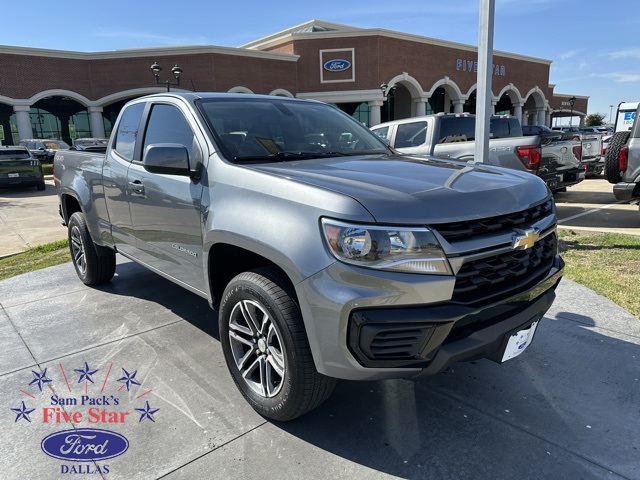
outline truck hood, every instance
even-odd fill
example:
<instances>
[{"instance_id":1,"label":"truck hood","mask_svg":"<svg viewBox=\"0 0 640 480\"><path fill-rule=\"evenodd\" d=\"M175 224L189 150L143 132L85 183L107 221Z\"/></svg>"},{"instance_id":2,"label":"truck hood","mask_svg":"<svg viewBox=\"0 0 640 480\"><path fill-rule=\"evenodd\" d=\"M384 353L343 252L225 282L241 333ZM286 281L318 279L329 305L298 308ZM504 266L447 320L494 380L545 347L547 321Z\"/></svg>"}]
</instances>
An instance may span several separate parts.
<instances>
[{"instance_id":1,"label":"truck hood","mask_svg":"<svg viewBox=\"0 0 640 480\"><path fill-rule=\"evenodd\" d=\"M358 201L370 212L377 222L396 224L415 224L438 223L472 219L505 214L521 210L541 201L549 195L547 187L540 179L531 174L500 168L425 157L394 155L337 157L255 165L248 167L256 170L347 195Z\"/></svg>"}]
</instances>

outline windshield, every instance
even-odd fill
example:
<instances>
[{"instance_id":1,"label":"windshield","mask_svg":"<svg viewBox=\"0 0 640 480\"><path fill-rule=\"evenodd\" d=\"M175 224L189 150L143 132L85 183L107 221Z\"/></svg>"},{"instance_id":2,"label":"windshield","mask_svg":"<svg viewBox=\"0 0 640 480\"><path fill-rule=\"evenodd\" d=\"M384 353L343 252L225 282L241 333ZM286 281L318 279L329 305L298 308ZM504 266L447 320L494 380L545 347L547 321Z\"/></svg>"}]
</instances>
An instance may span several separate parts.
<instances>
[{"instance_id":1,"label":"windshield","mask_svg":"<svg viewBox=\"0 0 640 480\"><path fill-rule=\"evenodd\" d=\"M390 150L382 141L354 119L332 106L321 103L258 97L234 98L203 99L198 106L206 118L225 156L236 161L281 161L334 156L373 154L390 154Z\"/></svg>"}]
</instances>

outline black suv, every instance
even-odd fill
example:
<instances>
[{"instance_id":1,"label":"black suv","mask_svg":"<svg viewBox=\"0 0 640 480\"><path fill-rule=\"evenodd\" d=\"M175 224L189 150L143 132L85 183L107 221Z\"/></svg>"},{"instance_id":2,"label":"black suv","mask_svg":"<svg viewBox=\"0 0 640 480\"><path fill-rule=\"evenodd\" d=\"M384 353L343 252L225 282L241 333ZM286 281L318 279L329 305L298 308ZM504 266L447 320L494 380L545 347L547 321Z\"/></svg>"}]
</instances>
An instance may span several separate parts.
<instances>
[{"instance_id":1,"label":"black suv","mask_svg":"<svg viewBox=\"0 0 640 480\"><path fill-rule=\"evenodd\" d=\"M39 159L42 163L52 163L55 155L56 151L69 149L70 147L67 143L61 140L51 139L24 139L19 142L19 145L27 148L35 158Z\"/></svg>"}]
</instances>

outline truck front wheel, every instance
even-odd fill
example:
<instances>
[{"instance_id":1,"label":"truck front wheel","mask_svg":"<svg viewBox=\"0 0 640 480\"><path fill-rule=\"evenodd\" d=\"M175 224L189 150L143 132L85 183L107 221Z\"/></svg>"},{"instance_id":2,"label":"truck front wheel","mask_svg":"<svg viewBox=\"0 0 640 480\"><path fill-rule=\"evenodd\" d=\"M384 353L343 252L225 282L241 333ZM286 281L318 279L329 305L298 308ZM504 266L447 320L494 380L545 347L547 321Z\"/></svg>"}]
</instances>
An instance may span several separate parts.
<instances>
[{"instance_id":1,"label":"truck front wheel","mask_svg":"<svg viewBox=\"0 0 640 480\"><path fill-rule=\"evenodd\" d=\"M284 275L274 268L267 267L239 274L226 287L219 310L219 328L221 344L229 370L238 388L244 397L256 411L267 418L284 421L293 419L309 411L323 403L333 391L336 380L318 373L314 364L299 308L296 303L292 288Z\"/></svg>"},{"instance_id":2,"label":"truck front wheel","mask_svg":"<svg viewBox=\"0 0 640 480\"><path fill-rule=\"evenodd\" d=\"M116 264L115 253L111 250L105 251L102 255L98 255L95 245L88 230L84 216L81 212L76 212L69 217L68 226L68 235L69 245L72 261L77 274L81 281L87 285L93 285L107 282L114 276Z\"/></svg>"},{"instance_id":3,"label":"truck front wheel","mask_svg":"<svg viewBox=\"0 0 640 480\"><path fill-rule=\"evenodd\" d=\"M604 169L605 177L609 183L615 184L621 182L622 178L619 166L619 155L620 151L626 144L630 135L630 131L622 131L614 134L611 138L605 154L605 164Z\"/></svg>"}]
</instances>

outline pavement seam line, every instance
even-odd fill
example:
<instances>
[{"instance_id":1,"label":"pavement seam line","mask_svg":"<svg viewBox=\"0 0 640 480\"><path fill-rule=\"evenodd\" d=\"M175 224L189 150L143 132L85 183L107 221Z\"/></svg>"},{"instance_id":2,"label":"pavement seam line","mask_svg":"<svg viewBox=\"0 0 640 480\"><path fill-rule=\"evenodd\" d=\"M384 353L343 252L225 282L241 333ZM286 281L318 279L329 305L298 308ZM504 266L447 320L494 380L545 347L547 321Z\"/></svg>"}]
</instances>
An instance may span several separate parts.
<instances>
[{"instance_id":1,"label":"pavement seam line","mask_svg":"<svg viewBox=\"0 0 640 480\"><path fill-rule=\"evenodd\" d=\"M197 457L157 478L159 480L168 476L176 472L190 464L195 462L208 455L234 442L239 439L263 426L268 423L268 421L264 421L264 422L233 438L225 442L213 449Z\"/></svg>"},{"instance_id":2,"label":"pavement seam line","mask_svg":"<svg viewBox=\"0 0 640 480\"><path fill-rule=\"evenodd\" d=\"M177 324L181 322L189 322L183 319L180 319L160 326L154 327L150 329L137 332L103 343L87 347L77 351L66 353L60 356L44 360L40 362L34 357L34 359L37 363L47 363L60 360L70 356L89 351L93 349L102 347L138 336L144 334L163 328Z\"/></svg>"},{"instance_id":3,"label":"pavement seam line","mask_svg":"<svg viewBox=\"0 0 640 480\"><path fill-rule=\"evenodd\" d=\"M507 420L491 414L463 400L438 389L437 387L424 387L452 400L458 402L475 411L485 416L509 426L525 434L533 437L558 449L563 451L568 454L577 457L590 464L618 476L622 479L628 480L632 480L632 479L621 474L612 469L584 456L577 452L572 451L552 441L512 423Z\"/></svg>"},{"instance_id":4,"label":"pavement seam line","mask_svg":"<svg viewBox=\"0 0 640 480\"><path fill-rule=\"evenodd\" d=\"M0 214L0 217L2 220L15 235L29 248L32 248L32 246L20 233L7 219L7 218Z\"/></svg>"},{"instance_id":5,"label":"pavement seam line","mask_svg":"<svg viewBox=\"0 0 640 480\"><path fill-rule=\"evenodd\" d=\"M628 200L623 200L605 206L594 209L589 210L558 221L558 224L561 224L589 214L597 212L624 203L628 203Z\"/></svg>"},{"instance_id":6,"label":"pavement seam line","mask_svg":"<svg viewBox=\"0 0 640 480\"><path fill-rule=\"evenodd\" d=\"M2 312L7 318L9 322L20 339L23 343L26 348L37 366L41 369L40 365L33 352L25 340L20 332L3 305L0 304L0 308Z\"/></svg>"}]
</instances>

